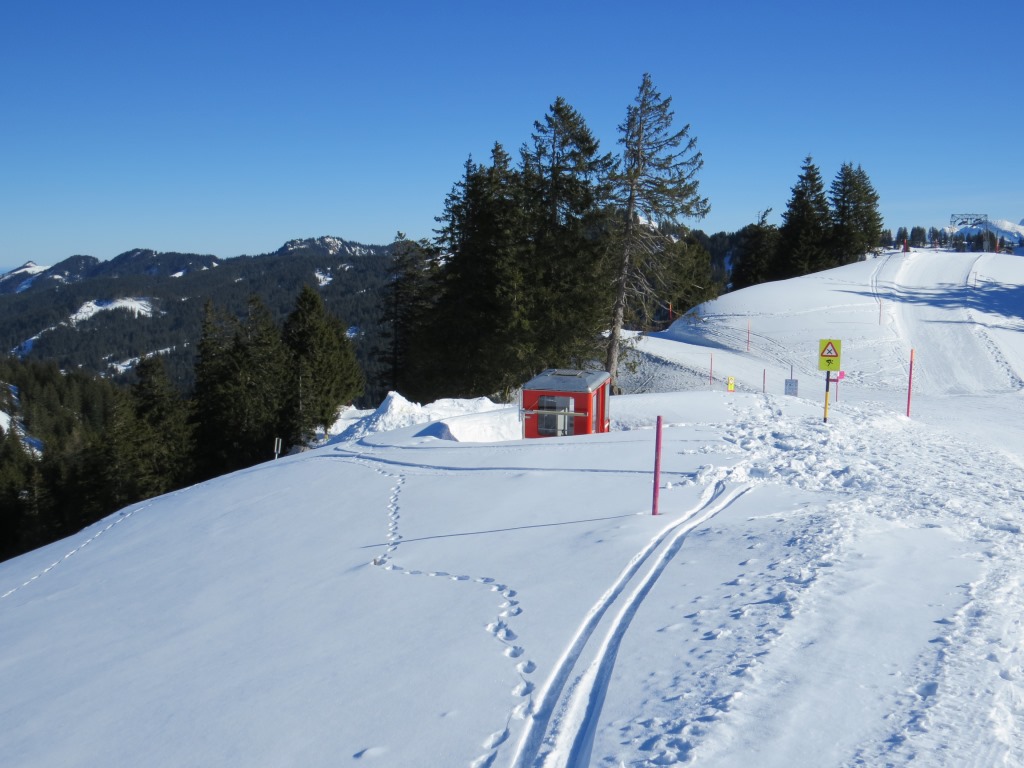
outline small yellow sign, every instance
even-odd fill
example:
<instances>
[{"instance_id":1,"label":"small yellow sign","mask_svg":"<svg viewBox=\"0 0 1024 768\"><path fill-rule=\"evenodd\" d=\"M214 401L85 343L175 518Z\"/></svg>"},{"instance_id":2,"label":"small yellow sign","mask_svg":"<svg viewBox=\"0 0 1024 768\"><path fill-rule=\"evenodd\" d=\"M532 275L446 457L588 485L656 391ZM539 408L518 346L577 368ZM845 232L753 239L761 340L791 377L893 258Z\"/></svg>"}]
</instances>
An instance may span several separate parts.
<instances>
[{"instance_id":1,"label":"small yellow sign","mask_svg":"<svg viewBox=\"0 0 1024 768\"><path fill-rule=\"evenodd\" d=\"M727 392L735 392L735 379L732 375L727 378Z\"/></svg>"},{"instance_id":2,"label":"small yellow sign","mask_svg":"<svg viewBox=\"0 0 1024 768\"><path fill-rule=\"evenodd\" d=\"M819 341L819 362L818 369L826 371L838 371L841 367L841 352L842 342L837 339L823 339Z\"/></svg>"}]
</instances>

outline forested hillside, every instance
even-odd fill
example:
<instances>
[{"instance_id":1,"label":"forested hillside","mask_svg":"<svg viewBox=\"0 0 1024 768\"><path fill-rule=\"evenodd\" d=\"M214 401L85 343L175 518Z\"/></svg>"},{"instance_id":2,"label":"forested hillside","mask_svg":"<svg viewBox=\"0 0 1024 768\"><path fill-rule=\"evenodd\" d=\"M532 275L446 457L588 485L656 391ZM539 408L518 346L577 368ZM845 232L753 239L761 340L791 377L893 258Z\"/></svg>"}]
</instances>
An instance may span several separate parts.
<instances>
[{"instance_id":1,"label":"forested hillside","mask_svg":"<svg viewBox=\"0 0 1024 768\"><path fill-rule=\"evenodd\" d=\"M251 296L259 296L276 322L283 322L302 286L313 286L320 293L329 312L351 328L358 358L365 368L372 369L380 296L389 266L390 246L366 246L330 238L289 242L275 253L220 260L213 257L133 251L103 263L89 257L74 257L15 285L7 284L0 296L0 348L26 359L53 360L64 369L81 369L116 378L121 376L121 365L156 352L162 353L169 375L181 392L189 392L194 382L195 345L200 337L205 302L241 317ZM150 316L115 310L97 312L83 322L69 320L88 302L110 302L127 298L145 299L153 307Z\"/></svg>"}]
</instances>

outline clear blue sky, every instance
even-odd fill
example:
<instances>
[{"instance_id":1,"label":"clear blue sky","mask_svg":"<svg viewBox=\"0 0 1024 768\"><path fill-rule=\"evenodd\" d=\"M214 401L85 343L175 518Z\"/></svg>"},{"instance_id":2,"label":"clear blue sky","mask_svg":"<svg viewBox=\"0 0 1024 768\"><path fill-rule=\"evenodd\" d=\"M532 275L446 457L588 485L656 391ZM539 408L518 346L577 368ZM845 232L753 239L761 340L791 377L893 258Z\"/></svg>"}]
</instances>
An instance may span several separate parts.
<instances>
[{"instance_id":1,"label":"clear blue sky","mask_svg":"<svg viewBox=\"0 0 1024 768\"><path fill-rule=\"evenodd\" d=\"M273 251L290 238L334 235L366 243L388 243L399 229L413 238L429 237L468 155L484 162L495 140L515 154L558 95L579 110L606 150L617 150L617 129L646 71L664 96L672 96L678 126L689 124L705 160L700 189L712 205L706 220L686 223L709 232L738 230L768 207L777 223L807 153L812 155L828 184L846 160L863 166L880 195L886 227L943 226L953 212L980 212L1017 222L1024 216L1023 3L993 2L666 2L394 2L177 0L72 2L7 3L0 32L0 268L30 260L49 265L76 253L106 259L136 247L232 256Z\"/></svg>"}]
</instances>

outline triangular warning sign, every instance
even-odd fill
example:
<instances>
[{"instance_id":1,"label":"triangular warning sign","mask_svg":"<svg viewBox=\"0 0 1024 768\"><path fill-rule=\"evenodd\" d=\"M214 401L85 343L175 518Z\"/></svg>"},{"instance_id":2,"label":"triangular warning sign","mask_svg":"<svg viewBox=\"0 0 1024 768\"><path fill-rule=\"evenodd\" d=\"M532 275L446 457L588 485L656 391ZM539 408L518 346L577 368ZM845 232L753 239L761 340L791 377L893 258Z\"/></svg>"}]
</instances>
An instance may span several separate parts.
<instances>
[{"instance_id":1,"label":"triangular warning sign","mask_svg":"<svg viewBox=\"0 0 1024 768\"><path fill-rule=\"evenodd\" d=\"M839 357L839 354L835 347L831 341L829 341L821 352L821 357L832 358Z\"/></svg>"}]
</instances>

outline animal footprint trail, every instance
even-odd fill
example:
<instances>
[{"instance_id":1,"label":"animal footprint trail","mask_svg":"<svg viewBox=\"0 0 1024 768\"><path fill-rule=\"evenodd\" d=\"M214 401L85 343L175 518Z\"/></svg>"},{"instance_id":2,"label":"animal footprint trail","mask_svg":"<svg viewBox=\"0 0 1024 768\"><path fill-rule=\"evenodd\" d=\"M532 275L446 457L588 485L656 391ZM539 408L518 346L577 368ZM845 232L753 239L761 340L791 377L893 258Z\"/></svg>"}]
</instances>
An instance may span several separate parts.
<instances>
[{"instance_id":1,"label":"animal footprint trail","mask_svg":"<svg viewBox=\"0 0 1024 768\"><path fill-rule=\"evenodd\" d=\"M530 659L521 659L525 650L514 642L519 638L508 621L524 613L515 590L489 576L476 577L443 569L434 570L408 569L394 562L394 555L399 548L403 538L400 532L401 512L401 495L406 482L405 475L392 473L373 465L373 471L395 480L387 501L387 543L383 553L374 557L370 563L387 571L410 576L423 576L461 583L470 583L484 586L501 597L496 618L483 627L503 646L502 652L507 658L516 660L515 670L520 681L511 688L510 695L518 701L511 706L503 727L487 736L482 742L484 753L471 762L470 768L487 768L493 765L500 747L509 739L511 721L525 719L532 713L535 684L528 678L537 667Z\"/></svg>"},{"instance_id":2,"label":"animal footprint trail","mask_svg":"<svg viewBox=\"0 0 1024 768\"><path fill-rule=\"evenodd\" d=\"M120 512L116 518L66 554L21 584L10 589L0 595L1 600L30 585L79 552L107 532L133 515L148 508L151 504L146 504L127 512Z\"/></svg>"}]
</instances>

